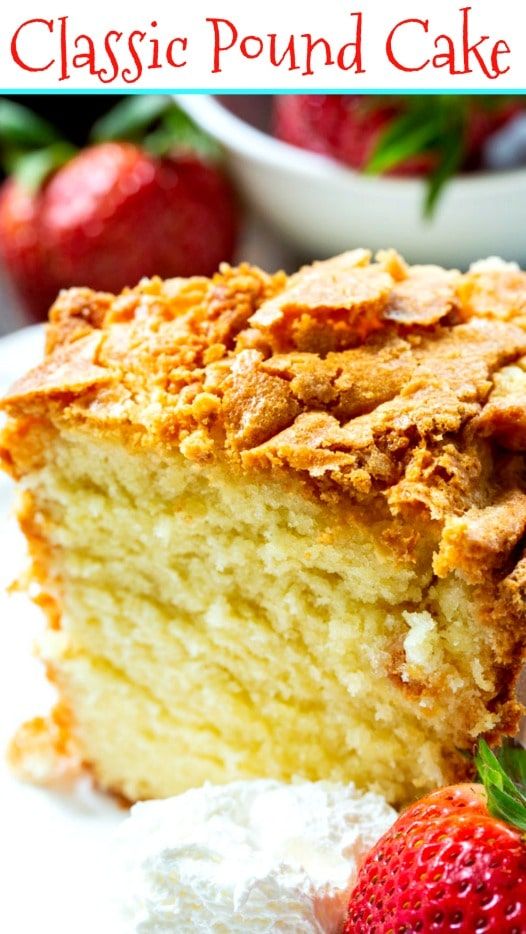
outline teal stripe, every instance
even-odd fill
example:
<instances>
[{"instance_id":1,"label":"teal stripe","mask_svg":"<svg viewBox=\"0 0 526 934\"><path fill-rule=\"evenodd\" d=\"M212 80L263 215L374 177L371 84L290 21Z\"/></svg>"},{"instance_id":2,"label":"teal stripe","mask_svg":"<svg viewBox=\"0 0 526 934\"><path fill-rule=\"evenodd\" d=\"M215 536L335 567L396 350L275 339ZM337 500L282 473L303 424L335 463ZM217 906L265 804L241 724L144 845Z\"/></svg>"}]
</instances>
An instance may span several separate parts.
<instances>
[{"instance_id":1,"label":"teal stripe","mask_svg":"<svg viewBox=\"0 0 526 934\"><path fill-rule=\"evenodd\" d=\"M459 89L449 90L438 88L408 89L380 88L355 88L351 89L333 88L312 89L307 87L290 88L229 88L221 89L216 86L212 88L153 88L149 89L128 87L115 89L97 88L90 89L80 88L55 88L0 88L0 94L35 95L66 95L70 94L81 95L97 95L101 94L114 95L120 94L135 95L160 94L219 95L266 95L275 94L280 95L303 94L315 95L322 94L397 95L512 95L526 95L526 88L492 89L494 88Z\"/></svg>"}]
</instances>

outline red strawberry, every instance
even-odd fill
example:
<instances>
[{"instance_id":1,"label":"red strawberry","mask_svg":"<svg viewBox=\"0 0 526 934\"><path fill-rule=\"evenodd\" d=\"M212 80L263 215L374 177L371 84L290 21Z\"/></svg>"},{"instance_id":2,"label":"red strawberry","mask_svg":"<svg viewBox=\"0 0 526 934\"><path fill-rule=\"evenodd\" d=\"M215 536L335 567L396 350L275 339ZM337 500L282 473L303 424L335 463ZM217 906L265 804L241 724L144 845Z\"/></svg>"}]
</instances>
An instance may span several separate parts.
<instances>
[{"instance_id":1,"label":"red strawberry","mask_svg":"<svg viewBox=\"0 0 526 934\"><path fill-rule=\"evenodd\" d=\"M350 897L348 916L343 934L483 934L524 934L526 930L526 797L519 784L514 784L486 745L481 743L478 762L484 785L459 785L437 791L413 805L402 815L366 857ZM521 782L524 777L526 751L513 751L513 757L520 762Z\"/></svg>"},{"instance_id":2,"label":"red strawberry","mask_svg":"<svg viewBox=\"0 0 526 934\"><path fill-rule=\"evenodd\" d=\"M422 139L416 141L417 153L407 157L402 150L400 161L389 168L392 174L424 174L436 164L436 151L424 131L431 121L443 119L443 98L410 99L397 97L350 95L285 95L274 100L274 130L278 137L294 145L331 156L356 169L366 168L386 131L390 129L395 121L414 113L424 132ZM524 105L508 100L478 103L477 99L468 100L464 98L447 105L449 113L459 115L463 121L466 137L465 157L474 161L488 137L520 111Z\"/></svg>"},{"instance_id":3,"label":"red strawberry","mask_svg":"<svg viewBox=\"0 0 526 934\"><path fill-rule=\"evenodd\" d=\"M521 110L525 104L517 99L438 95L402 97L398 96L322 95L288 95L274 99L274 132L280 138L296 146L330 156L355 169L395 175L427 175L428 189L425 206L427 213L431 213L440 192L448 179L458 171L480 167L483 147L488 138Z\"/></svg>"},{"instance_id":4,"label":"red strawberry","mask_svg":"<svg viewBox=\"0 0 526 934\"><path fill-rule=\"evenodd\" d=\"M367 166L383 133L404 111L403 106L395 98L375 97L355 95L285 95L274 99L274 127L276 136L296 146L330 156L355 169L362 169ZM424 174L431 168L434 160L426 153L402 162L393 169L394 174Z\"/></svg>"},{"instance_id":5,"label":"red strawberry","mask_svg":"<svg viewBox=\"0 0 526 934\"><path fill-rule=\"evenodd\" d=\"M84 150L53 176L44 191L40 217L46 240L50 273L63 285L86 284L96 289L114 291L145 276L158 275L165 277L176 275L211 274L222 260L232 258L237 223L230 187L216 169L191 156L154 158L131 143L107 142Z\"/></svg>"},{"instance_id":6,"label":"red strawberry","mask_svg":"<svg viewBox=\"0 0 526 934\"><path fill-rule=\"evenodd\" d=\"M56 295L57 290L46 269L43 246L44 242L40 229L40 207L41 195L27 190L13 179L9 179L4 184L0 192L0 251L3 256L4 263L25 305L29 308L39 312L50 305Z\"/></svg>"},{"instance_id":7,"label":"red strawberry","mask_svg":"<svg viewBox=\"0 0 526 934\"><path fill-rule=\"evenodd\" d=\"M231 260L237 235L238 221L236 204L230 184L214 163L191 152L188 148L173 150L171 126L163 130L163 147L155 157L136 143L111 140L88 147L58 168L36 192L31 193L22 181L9 178L0 195L0 248L7 270L31 311L43 317L60 287L84 285L103 291L118 291L126 285L133 285L143 276L172 276L211 275L222 260ZM132 135L137 137L137 127L134 123Z\"/></svg>"}]
</instances>

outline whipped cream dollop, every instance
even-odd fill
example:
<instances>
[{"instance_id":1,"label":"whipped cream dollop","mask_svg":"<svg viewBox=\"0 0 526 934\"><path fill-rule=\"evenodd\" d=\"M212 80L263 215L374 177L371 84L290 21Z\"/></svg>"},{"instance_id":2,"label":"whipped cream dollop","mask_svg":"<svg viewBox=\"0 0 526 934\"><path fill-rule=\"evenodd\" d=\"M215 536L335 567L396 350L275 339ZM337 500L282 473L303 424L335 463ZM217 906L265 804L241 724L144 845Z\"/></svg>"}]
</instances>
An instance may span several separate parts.
<instances>
[{"instance_id":1,"label":"whipped cream dollop","mask_svg":"<svg viewBox=\"0 0 526 934\"><path fill-rule=\"evenodd\" d=\"M289 784L268 780L239 781L222 786L207 785L166 800L136 804L120 830L118 843L121 878L119 886L125 930L142 934L205 934L249 934L253 932L280 932L284 934L336 934L340 929L346 912L348 895L360 860L395 820L396 814L381 797L373 793L361 794L350 784L299 781Z\"/></svg>"}]
</instances>

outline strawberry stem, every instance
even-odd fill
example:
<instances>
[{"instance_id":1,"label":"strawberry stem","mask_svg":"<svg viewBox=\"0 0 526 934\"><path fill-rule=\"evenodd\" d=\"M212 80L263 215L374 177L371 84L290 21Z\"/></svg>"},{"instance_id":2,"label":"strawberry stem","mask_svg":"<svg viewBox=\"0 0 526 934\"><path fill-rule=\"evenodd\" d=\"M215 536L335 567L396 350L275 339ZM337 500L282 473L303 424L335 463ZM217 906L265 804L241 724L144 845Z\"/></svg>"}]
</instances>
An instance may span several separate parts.
<instances>
[{"instance_id":1,"label":"strawberry stem","mask_svg":"<svg viewBox=\"0 0 526 934\"><path fill-rule=\"evenodd\" d=\"M443 95L437 95L431 98L408 100L404 101L405 110L381 135L365 170L372 174L379 174L393 169L410 159L426 154L433 154L436 166L427 175L427 190L423 213L429 218L434 212L440 195L449 179L458 172L466 154L466 133L469 111L469 102L462 97L451 99Z\"/></svg>"},{"instance_id":2,"label":"strawberry stem","mask_svg":"<svg viewBox=\"0 0 526 934\"><path fill-rule=\"evenodd\" d=\"M18 148L33 149L37 147L48 145L58 140L58 134L53 126L24 106L5 98L0 98L0 145L8 149L14 147Z\"/></svg>"},{"instance_id":3,"label":"strawberry stem","mask_svg":"<svg viewBox=\"0 0 526 934\"><path fill-rule=\"evenodd\" d=\"M427 190L424 205L424 214L428 219L433 215L439 199L448 181L461 170L469 151L469 129L470 116L474 106L479 110L494 110L505 105L508 98L496 101L486 96L478 97L475 105L468 96L453 97L444 95L434 95L430 97L399 98L403 105L403 112L390 123L380 137L365 169L369 174L381 174L399 167L409 160L426 154L432 156L434 163L427 176Z\"/></svg>"},{"instance_id":4,"label":"strawberry stem","mask_svg":"<svg viewBox=\"0 0 526 934\"><path fill-rule=\"evenodd\" d=\"M196 153L205 158L216 161L221 155L220 147L210 136L200 129L170 96L148 95L143 97L134 97L121 101L107 114L94 125L90 138L96 142L116 140L126 140L141 145L154 156L161 157L177 150Z\"/></svg>"},{"instance_id":5,"label":"strawberry stem","mask_svg":"<svg viewBox=\"0 0 526 934\"><path fill-rule=\"evenodd\" d=\"M489 813L526 833L526 749L516 745L508 744L495 754L484 740L480 740L475 761L480 779L486 792Z\"/></svg>"},{"instance_id":6,"label":"strawberry stem","mask_svg":"<svg viewBox=\"0 0 526 934\"><path fill-rule=\"evenodd\" d=\"M11 154L8 163L10 172L27 191L34 193L39 190L48 178L52 174L68 162L77 151L76 147L65 141L57 141L46 147L27 153Z\"/></svg>"},{"instance_id":7,"label":"strawberry stem","mask_svg":"<svg viewBox=\"0 0 526 934\"><path fill-rule=\"evenodd\" d=\"M52 171L64 164L76 150L71 144L60 139L59 135L53 126L22 105L5 98L0 98L0 164L7 174L14 174L28 190L36 191Z\"/></svg>"},{"instance_id":8,"label":"strawberry stem","mask_svg":"<svg viewBox=\"0 0 526 934\"><path fill-rule=\"evenodd\" d=\"M171 105L171 99L165 95L147 95L143 96L126 98L119 102L93 125L90 136L93 142L119 141L124 140L138 142L146 130L163 116Z\"/></svg>"}]
</instances>

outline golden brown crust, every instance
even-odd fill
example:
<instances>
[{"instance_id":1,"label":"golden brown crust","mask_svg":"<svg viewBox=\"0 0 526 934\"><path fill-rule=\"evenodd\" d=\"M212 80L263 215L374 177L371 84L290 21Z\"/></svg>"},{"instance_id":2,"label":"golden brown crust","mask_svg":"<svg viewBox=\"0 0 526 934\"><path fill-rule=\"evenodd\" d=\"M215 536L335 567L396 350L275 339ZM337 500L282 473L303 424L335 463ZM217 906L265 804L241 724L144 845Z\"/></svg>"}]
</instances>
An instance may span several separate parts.
<instances>
[{"instance_id":1,"label":"golden brown crust","mask_svg":"<svg viewBox=\"0 0 526 934\"><path fill-rule=\"evenodd\" d=\"M366 250L358 250L304 269L288 279L282 274L270 276L245 264L236 269L225 266L213 279L149 280L117 297L77 288L61 294L50 314L46 361L14 386L2 405L14 416L35 418L53 408L57 419L86 420L101 430L137 430L152 440L181 444L188 457L226 456L248 468L275 466L306 473L320 486L339 488L355 499L383 495L393 513L423 508L440 521L491 505L510 484L502 475L503 449L523 451L526 432L524 411L526 335L521 316L526 276L507 267L480 269L466 275L433 267L409 267L392 251L382 252L374 263ZM314 338L314 346L302 350L298 329ZM493 306L497 320L487 320Z\"/></svg>"},{"instance_id":2,"label":"golden brown crust","mask_svg":"<svg viewBox=\"0 0 526 934\"><path fill-rule=\"evenodd\" d=\"M103 338L100 332L92 330L74 343L66 343L62 346L57 344L53 357L53 367L45 362L20 379L13 387L9 395L10 405L16 404L18 400L26 405L34 400L38 401L45 397L53 397L76 396L95 387L111 382L112 377L108 370L95 364L97 351Z\"/></svg>"},{"instance_id":3,"label":"golden brown crust","mask_svg":"<svg viewBox=\"0 0 526 934\"><path fill-rule=\"evenodd\" d=\"M498 572L507 566L515 548L526 535L526 492L515 489L506 492L494 504L483 509L473 508L461 516L451 516L445 524L440 543L440 549L435 559L434 569L439 576L444 577L452 570L458 570L466 580L472 583L483 583L488 571Z\"/></svg>"},{"instance_id":4,"label":"golden brown crust","mask_svg":"<svg viewBox=\"0 0 526 934\"><path fill-rule=\"evenodd\" d=\"M510 264L488 261L487 265L476 264L468 275L463 277L459 285L459 296L464 313L469 317L474 316L503 320L524 319L526 315L526 273Z\"/></svg>"},{"instance_id":5,"label":"golden brown crust","mask_svg":"<svg viewBox=\"0 0 526 934\"><path fill-rule=\"evenodd\" d=\"M415 266L408 269L405 278L395 284L391 291L387 309L384 314L384 319L408 326L430 326L436 324L456 309L458 303L456 291L461 278L458 272L446 270L436 266Z\"/></svg>"},{"instance_id":6,"label":"golden brown crust","mask_svg":"<svg viewBox=\"0 0 526 934\"><path fill-rule=\"evenodd\" d=\"M369 251L356 250L331 259L305 267L289 279L285 288L273 299L263 304L251 318L250 324L265 335L274 350L297 350L319 354L353 345L381 326L381 319L393 287L393 279L379 263L371 264Z\"/></svg>"},{"instance_id":7,"label":"golden brown crust","mask_svg":"<svg viewBox=\"0 0 526 934\"><path fill-rule=\"evenodd\" d=\"M82 773L82 760L79 748L74 740L70 716L64 704L59 703L47 717L38 717L26 722L18 729L9 746L7 755L10 766L20 779L36 784L48 786L62 786L75 781Z\"/></svg>"},{"instance_id":8,"label":"golden brown crust","mask_svg":"<svg viewBox=\"0 0 526 934\"><path fill-rule=\"evenodd\" d=\"M526 358L522 358L513 365L505 367L500 371L494 374L493 387L486 404L477 421L477 428L480 433L494 439L503 447L511 451L526 451Z\"/></svg>"},{"instance_id":9,"label":"golden brown crust","mask_svg":"<svg viewBox=\"0 0 526 934\"><path fill-rule=\"evenodd\" d=\"M507 267L480 269L466 275L433 267L409 267L392 251L382 252L374 263L366 250L358 250L306 268L288 279L281 272L272 277L245 264L236 269L225 266L212 279L150 280L116 297L77 288L61 294L49 316L47 360L14 386L2 405L14 416L38 418L41 413L63 420L87 421L99 430L139 431L148 440L179 444L186 456L199 460L221 455L249 469L273 467L302 472L321 488L341 490L357 501L374 496L384 497L392 513L425 510L438 522L492 505L511 484L503 472L504 448L521 452L526 438L524 410L526 337L520 313L526 276ZM307 329L314 342L306 351L301 345ZM487 320L493 301L499 303L494 320Z\"/></svg>"},{"instance_id":10,"label":"golden brown crust","mask_svg":"<svg viewBox=\"0 0 526 934\"><path fill-rule=\"evenodd\" d=\"M526 440L526 274L506 267L477 268L466 275L433 267L409 267L392 251L380 253L373 263L367 251L358 250L302 270L288 279L283 273L270 276L245 264L236 269L225 266L211 279L147 281L117 297L77 288L61 294L50 314L46 361L15 385L2 404L11 417L0 452L9 470L23 472L10 453L21 435L42 422L86 424L100 433L117 432L145 444L175 445L190 460L228 459L235 470L293 473L324 498L343 497L362 509L374 509L397 524L396 536L386 528L385 542L407 556L418 548L420 529L427 525L436 544L435 573L441 577L454 572L476 586L482 616L501 641L502 686L494 703L500 708L502 730L516 728L520 710L513 698L515 676L521 666L526 618L521 554L526 533L526 482L524 471Z\"/></svg>"}]
</instances>

